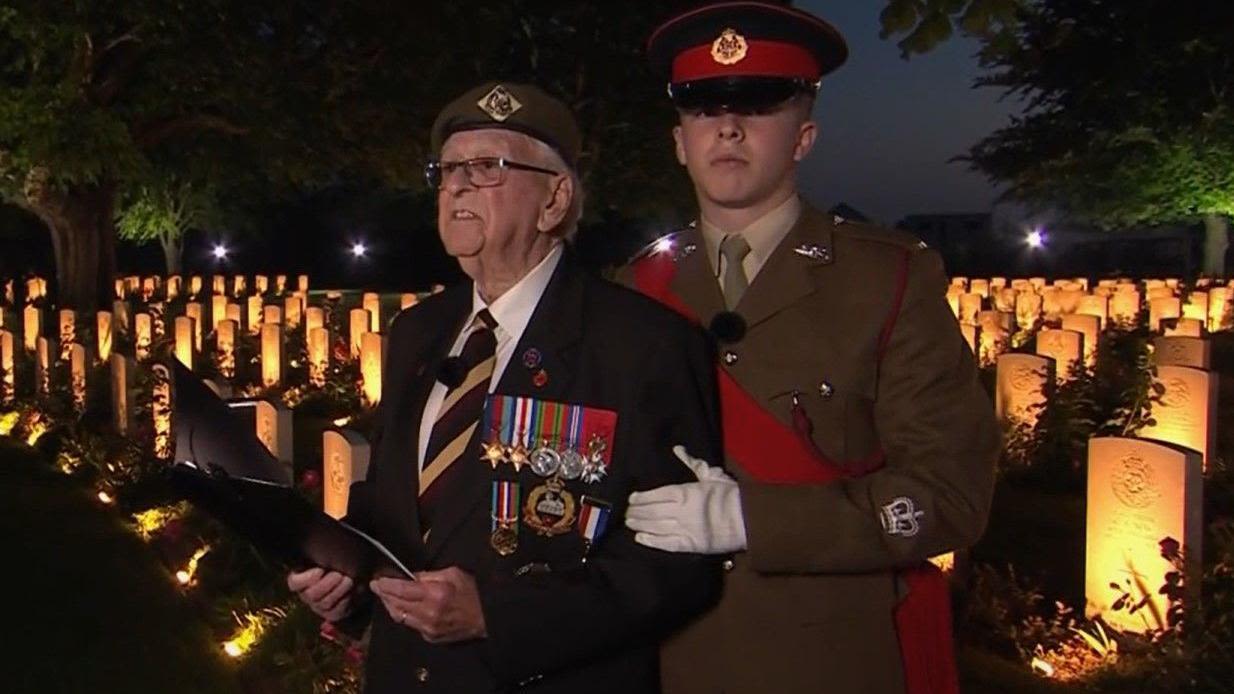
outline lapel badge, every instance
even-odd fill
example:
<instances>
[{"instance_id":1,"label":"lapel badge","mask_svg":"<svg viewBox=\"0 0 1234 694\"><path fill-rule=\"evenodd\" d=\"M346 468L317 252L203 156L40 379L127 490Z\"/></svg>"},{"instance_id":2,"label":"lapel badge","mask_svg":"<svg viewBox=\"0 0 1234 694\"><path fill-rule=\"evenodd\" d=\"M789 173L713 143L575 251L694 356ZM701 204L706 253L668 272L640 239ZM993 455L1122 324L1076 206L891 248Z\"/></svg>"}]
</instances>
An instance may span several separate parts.
<instances>
[{"instance_id":1,"label":"lapel badge","mask_svg":"<svg viewBox=\"0 0 1234 694\"><path fill-rule=\"evenodd\" d=\"M697 250L697 244L689 243L682 246L675 259L679 261L688 257Z\"/></svg>"},{"instance_id":2,"label":"lapel badge","mask_svg":"<svg viewBox=\"0 0 1234 694\"><path fill-rule=\"evenodd\" d=\"M898 497L882 507L880 517L884 530L888 535L909 538L916 536L920 531L920 524L918 519L924 515L923 511L917 510L914 500L908 497Z\"/></svg>"},{"instance_id":3,"label":"lapel badge","mask_svg":"<svg viewBox=\"0 0 1234 694\"><path fill-rule=\"evenodd\" d=\"M522 358L523 365L529 369L536 369L541 365L542 359L542 354L537 348L529 348L523 353Z\"/></svg>"},{"instance_id":4,"label":"lapel badge","mask_svg":"<svg viewBox=\"0 0 1234 694\"><path fill-rule=\"evenodd\" d=\"M477 102L478 107L496 122L503 122L520 110L523 106L508 89L499 84L491 90Z\"/></svg>"},{"instance_id":5,"label":"lapel badge","mask_svg":"<svg viewBox=\"0 0 1234 694\"><path fill-rule=\"evenodd\" d=\"M823 262L829 262L831 258L830 252L827 248L815 243L806 243L793 248L793 252L800 256L813 260Z\"/></svg>"},{"instance_id":6,"label":"lapel badge","mask_svg":"<svg viewBox=\"0 0 1234 694\"><path fill-rule=\"evenodd\" d=\"M843 217L839 215L833 215L833 223L836 225L840 225L845 224L847 220Z\"/></svg>"},{"instance_id":7,"label":"lapel badge","mask_svg":"<svg viewBox=\"0 0 1234 694\"><path fill-rule=\"evenodd\" d=\"M535 373L532 379L533 385L538 388L542 388L548 383L549 379L548 373L543 369L541 369Z\"/></svg>"},{"instance_id":8,"label":"lapel badge","mask_svg":"<svg viewBox=\"0 0 1234 694\"><path fill-rule=\"evenodd\" d=\"M748 52L748 45L746 39L733 28L726 28L712 44L711 54L715 62L722 65L732 65L738 63L746 57Z\"/></svg>"},{"instance_id":9,"label":"lapel badge","mask_svg":"<svg viewBox=\"0 0 1234 694\"><path fill-rule=\"evenodd\" d=\"M572 494L567 491L561 479L554 477L531 491L526 500L523 510L524 523L542 536L553 536L568 533L573 525L576 512L576 502Z\"/></svg>"}]
</instances>

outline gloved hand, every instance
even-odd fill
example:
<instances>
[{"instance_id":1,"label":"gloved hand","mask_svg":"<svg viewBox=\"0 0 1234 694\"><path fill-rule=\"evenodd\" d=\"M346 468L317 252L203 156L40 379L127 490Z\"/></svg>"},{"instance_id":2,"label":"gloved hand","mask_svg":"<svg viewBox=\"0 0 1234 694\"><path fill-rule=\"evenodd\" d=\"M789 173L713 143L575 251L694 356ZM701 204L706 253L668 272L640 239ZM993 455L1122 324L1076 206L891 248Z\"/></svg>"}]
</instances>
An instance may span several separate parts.
<instances>
[{"instance_id":1,"label":"gloved hand","mask_svg":"<svg viewBox=\"0 0 1234 694\"><path fill-rule=\"evenodd\" d=\"M710 465L704 460L690 456L682 445L673 447L673 453L696 475L697 482L665 486L645 492L635 492L630 495L625 524L635 533L635 540L640 544L665 551L710 554L726 554L746 549L746 531L742 511L739 485L722 468Z\"/></svg>"}]
</instances>

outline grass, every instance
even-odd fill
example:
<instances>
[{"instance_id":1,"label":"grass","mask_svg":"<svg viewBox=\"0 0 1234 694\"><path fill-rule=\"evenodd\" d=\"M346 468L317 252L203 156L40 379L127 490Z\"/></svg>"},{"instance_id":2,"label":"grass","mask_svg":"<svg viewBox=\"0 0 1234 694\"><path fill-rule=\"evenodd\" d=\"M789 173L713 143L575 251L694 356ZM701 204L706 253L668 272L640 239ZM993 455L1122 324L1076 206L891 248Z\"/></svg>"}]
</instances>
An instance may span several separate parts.
<instances>
[{"instance_id":1,"label":"grass","mask_svg":"<svg viewBox=\"0 0 1234 694\"><path fill-rule=\"evenodd\" d=\"M126 528L116 513L100 506L84 488L55 473L30 450L0 438L0 537L4 538L5 591L8 615L5 646L0 652L0 670L6 674L2 690L11 694L61 692L227 694L241 692L214 639L193 613L154 554Z\"/></svg>"}]
</instances>

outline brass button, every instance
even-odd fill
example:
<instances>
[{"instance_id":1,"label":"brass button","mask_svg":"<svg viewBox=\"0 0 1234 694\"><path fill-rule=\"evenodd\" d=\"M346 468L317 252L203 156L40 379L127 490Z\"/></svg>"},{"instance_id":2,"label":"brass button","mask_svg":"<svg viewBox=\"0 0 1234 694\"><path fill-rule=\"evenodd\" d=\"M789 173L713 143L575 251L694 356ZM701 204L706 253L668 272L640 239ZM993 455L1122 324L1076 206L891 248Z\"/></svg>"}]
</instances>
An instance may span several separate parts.
<instances>
[{"instance_id":1,"label":"brass button","mask_svg":"<svg viewBox=\"0 0 1234 694\"><path fill-rule=\"evenodd\" d=\"M724 571L728 572L733 570L735 566L735 562L731 559L726 559L722 564Z\"/></svg>"},{"instance_id":2,"label":"brass button","mask_svg":"<svg viewBox=\"0 0 1234 694\"><path fill-rule=\"evenodd\" d=\"M735 352L731 351L727 351L723 356L724 364L728 366L732 366L736 364L738 360L738 356Z\"/></svg>"},{"instance_id":3,"label":"brass button","mask_svg":"<svg viewBox=\"0 0 1234 694\"><path fill-rule=\"evenodd\" d=\"M834 387L829 383L825 381L820 383L818 388L820 397L827 399L831 398L834 393Z\"/></svg>"},{"instance_id":4,"label":"brass button","mask_svg":"<svg viewBox=\"0 0 1234 694\"><path fill-rule=\"evenodd\" d=\"M417 682L423 684L428 682L430 674L428 669L425 667L417 667L414 673Z\"/></svg>"}]
</instances>

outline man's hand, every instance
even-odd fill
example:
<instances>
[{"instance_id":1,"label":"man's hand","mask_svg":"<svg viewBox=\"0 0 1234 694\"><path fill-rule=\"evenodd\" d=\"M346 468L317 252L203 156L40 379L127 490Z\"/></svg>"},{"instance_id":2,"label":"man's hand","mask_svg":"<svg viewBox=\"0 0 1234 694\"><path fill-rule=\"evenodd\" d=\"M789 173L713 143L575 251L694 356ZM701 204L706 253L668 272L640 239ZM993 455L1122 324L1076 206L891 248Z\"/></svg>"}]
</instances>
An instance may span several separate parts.
<instances>
[{"instance_id":1,"label":"man's hand","mask_svg":"<svg viewBox=\"0 0 1234 694\"><path fill-rule=\"evenodd\" d=\"M746 549L746 534L738 484L719 467L710 466L706 461L690 456L682 445L673 447L673 452L695 475L699 482L666 486L645 492L636 492L630 495L625 524L636 533L635 541L646 546L672 552L693 552L707 554L725 554Z\"/></svg>"},{"instance_id":2,"label":"man's hand","mask_svg":"<svg viewBox=\"0 0 1234 694\"><path fill-rule=\"evenodd\" d=\"M287 578L287 584L290 590L298 594L299 598L315 613L327 621L334 622L338 621L347 615L351 609L352 590L355 586L351 578L340 573L331 571L327 572L318 567L302 572L290 572Z\"/></svg>"},{"instance_id":3,"label":"man's hand","mask_svg":"<svg viewBox=\"0 0 1234 694\"><path fill-rule=\"evenodd\" d=\"M394 621L418 632L430 644L450 643L486 637L487 633L476 582L471 575L455 567L443 570L416 573L416 581L394 578L379 578L370 583L373 592L379 597Z\"/></svg>"}]
</instances>

